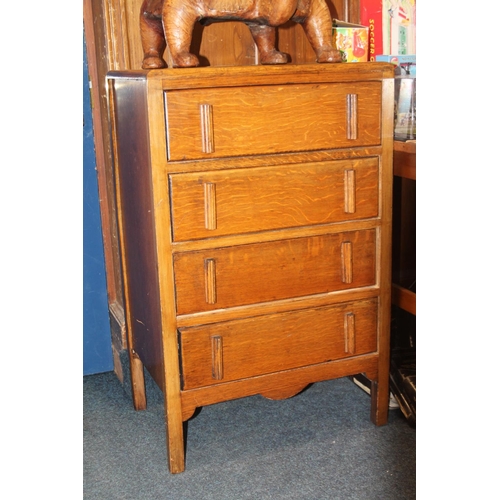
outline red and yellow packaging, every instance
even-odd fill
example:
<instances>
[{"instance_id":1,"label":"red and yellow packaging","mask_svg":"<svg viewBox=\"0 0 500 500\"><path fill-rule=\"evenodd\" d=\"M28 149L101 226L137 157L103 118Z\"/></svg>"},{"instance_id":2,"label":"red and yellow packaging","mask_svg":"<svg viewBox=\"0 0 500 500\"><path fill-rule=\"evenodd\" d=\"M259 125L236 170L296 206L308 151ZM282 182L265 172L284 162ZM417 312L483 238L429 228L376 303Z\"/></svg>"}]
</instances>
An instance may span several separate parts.
<instances>
[{"instance_id":1,"label":"red and yellow packaging","mask_svg":"<svg viewBox=\"0 0 500 500\"><path fill-rule=\"evenodd\" d=\"M368 35L369 29L365 26L349 23L334 19L332 27L333 41L334 45L342 54L343 62L353 63L354 62L368 62L368 56L369 46Z\"/></svg>"}]
</instances>

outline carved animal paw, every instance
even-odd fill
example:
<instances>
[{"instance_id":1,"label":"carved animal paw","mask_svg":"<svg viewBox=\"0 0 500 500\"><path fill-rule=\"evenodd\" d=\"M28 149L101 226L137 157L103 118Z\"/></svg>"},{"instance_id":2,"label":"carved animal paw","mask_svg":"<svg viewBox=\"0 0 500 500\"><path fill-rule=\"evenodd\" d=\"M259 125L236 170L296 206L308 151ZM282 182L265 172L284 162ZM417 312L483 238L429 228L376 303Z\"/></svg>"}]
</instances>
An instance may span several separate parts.
<instances>
[{"instance_id":1,"label":"carved animal paw","mask_svg":"<svg viewBox=\"0 0 500 500\"><path fill-rule=\"evenodd\" d=\"M197 56L188 52L183 52L173 55L173 67L196 67L200 65L199 60Z\"/></svg>"},{"instance_id":2,"label":"carved animal paw","mask_svg":"<svg viewBox=\"0 0 500 500\"><path fill-rule=\"evenodd\" d=\"M163 60L163 59L158 56L145 56L142 63L142 68L145 69L160 69L166 67L166 63Z\"/></svg>"},{"instance_id":3,"label":"carved animal paw","mask_svg":"<svg viewBox=\"0 0 500 500\"><path fill-rule=\"evenodd\" d=\"M260 60L261 64L284 64L288 63L288 55L277 50L274 50L264 54L261 54L261 58Z\"/></svg>"},{"instance_id":4,"label":"carved animal paw","mask_svg":"<svg viewBox=\"0 0 500 500\"><path fill-rule=\"evenodd\" d=\"M318 63L337 63L342 62L342 57L341 52L332 48L327 48L325 49L319 49L317 53L317 59L316 59Z\"/></svg>"}]
</instances>

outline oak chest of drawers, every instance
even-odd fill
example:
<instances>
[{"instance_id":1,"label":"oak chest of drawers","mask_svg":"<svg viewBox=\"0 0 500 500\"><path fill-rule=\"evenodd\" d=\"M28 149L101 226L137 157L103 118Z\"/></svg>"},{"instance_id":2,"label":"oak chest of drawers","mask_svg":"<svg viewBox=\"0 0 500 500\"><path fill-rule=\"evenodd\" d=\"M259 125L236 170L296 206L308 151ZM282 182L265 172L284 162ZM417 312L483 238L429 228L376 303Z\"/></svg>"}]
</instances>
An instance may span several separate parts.
<instances>
[{"instance_id":1,"label":"oak chest of drawers","mask_svg":"<svg viewBox=\"0 0 500 500\"><path fill-rule=\"evenodd\" d=\"M295 395L310 383L364 372L372 381L371 419L377 426L387 422L389 357L392 156L393 66L380 63L180 69L109 73L107 81L110 105L128 336L134 404L137 409L145 408L144 366L164 393L168 458L171 472L184 471L183 423L192 416L197 407L256 394L277 400Z\"/></svg>"}]
</instances>

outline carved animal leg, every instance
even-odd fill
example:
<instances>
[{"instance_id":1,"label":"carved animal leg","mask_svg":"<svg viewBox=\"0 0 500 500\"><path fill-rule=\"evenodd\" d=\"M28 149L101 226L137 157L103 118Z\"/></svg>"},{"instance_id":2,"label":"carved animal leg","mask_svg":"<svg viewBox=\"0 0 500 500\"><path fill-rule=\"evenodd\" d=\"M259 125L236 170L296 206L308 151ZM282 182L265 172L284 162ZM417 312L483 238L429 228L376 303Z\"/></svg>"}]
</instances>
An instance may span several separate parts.
<instances>
[{"instance_id":1,"label":"carved animal leg","mask_svg":"<svg viewBox=\"0 0 500 500\"><path fill-rule=\"evenodd\" d=\"M165 1L163 9L163 24L169 49L171 54L174 67L195 67L199 65L199 60L196 55L190 53L190 48L192 40L192 35L195 23L200 17L196 11L185 2Z\"/></svg>"},{"instance_id":2,"label":"carved animal leg","mask_svg":"<svg viewBox=\"0 0 500 500\"><path fill-rule=\"evenodd\" d=\"M142 69L153 69L166 67L166 62L161 58L166 46L161 17L152 12L148 9L150 1L145 0L141 7L140 22L140 29L141 39L144 55L142 65Z\"/></svg>"},{"instance_id":3,"label":"carved animal leg","mask_svg":"<svg viewBox=\"0 0 500 500\"><path fill-rule=\"evenodd\" d=\"M310 43L316 54L318 63L333 63L342 61L342 57L340 51L334 49L332 45L332 21L329 10L325 2L321 0L310 0L309 12L297 11L292 19L296 22L301 24Z\"/></svg>"},{"instance_id":4,"label":"carved animal leg","mask_svg":"<svg viewBox=\"0 0 500 500\"><path fill-rule=\"evenodd\" d=\"M260 57L261 64L284 64L288 62L288 56L275 48L276 42L276 29L273 27L265 25L260 25L247 23L251 32L253 38L257 46Z\"/></svg>"}]
</instances>

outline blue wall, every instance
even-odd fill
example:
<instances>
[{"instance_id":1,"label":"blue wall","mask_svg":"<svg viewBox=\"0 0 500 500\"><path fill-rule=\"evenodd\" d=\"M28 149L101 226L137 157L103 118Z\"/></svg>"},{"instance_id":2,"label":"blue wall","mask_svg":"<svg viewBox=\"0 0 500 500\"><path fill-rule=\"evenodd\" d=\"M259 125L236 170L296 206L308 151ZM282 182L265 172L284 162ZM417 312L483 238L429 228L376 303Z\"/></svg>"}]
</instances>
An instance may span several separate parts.
<instances>
[{"instance_id":1,"label":"blue wall","mask_svg":"<svg viewBox=\"0 0 500 500\"><path fill-rule=\"evenodd\" d=\"M107 299L106 281L102 235L94 144L86 51L84 39L83 46L83 202L83 371L84 376L113 370L113 363L111 347L111 338Z\"/></svg>"}]
</instances>

